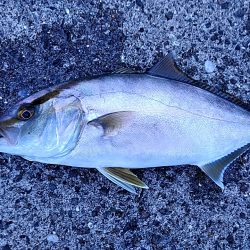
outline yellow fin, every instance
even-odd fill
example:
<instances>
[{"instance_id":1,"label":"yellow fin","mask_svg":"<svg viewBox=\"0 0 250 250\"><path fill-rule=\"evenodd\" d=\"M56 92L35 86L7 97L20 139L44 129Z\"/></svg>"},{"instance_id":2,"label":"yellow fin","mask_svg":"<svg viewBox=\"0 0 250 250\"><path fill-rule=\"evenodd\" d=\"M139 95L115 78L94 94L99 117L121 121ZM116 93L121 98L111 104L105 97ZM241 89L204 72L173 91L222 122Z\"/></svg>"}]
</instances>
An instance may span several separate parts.
<instances>
[{"instance_id":1,"label":"yellow fin","mask_svg":"<svg viewBox=\"0 0 250 250\"><path fill-rule=\"evenodd\" d=\"M127 185L128 183L129 187L134 186L136 187L148 189L148 186L143 182L133 173L128 169L122 168L118 168L108 167L106 168L98 168L99 171L109 179L116 184L120 186L133 193L135 193L134 189L130 188L129 189Z\"/></svg>"}]
</instances>

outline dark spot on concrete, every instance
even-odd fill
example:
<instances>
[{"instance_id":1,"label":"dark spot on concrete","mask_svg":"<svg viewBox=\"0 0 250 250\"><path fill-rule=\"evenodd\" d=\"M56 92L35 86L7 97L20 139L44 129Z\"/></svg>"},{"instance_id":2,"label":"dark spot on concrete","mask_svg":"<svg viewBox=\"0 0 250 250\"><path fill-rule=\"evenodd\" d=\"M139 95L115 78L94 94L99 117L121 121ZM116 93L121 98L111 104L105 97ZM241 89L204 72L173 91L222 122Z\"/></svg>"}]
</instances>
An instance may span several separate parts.
<instances>
[{"instance_id":1,"label":"dark spot on concrete","mask_svg":"<svg viewBox=\"0 0 250 250\"><path fill-rule=\"evenodd\" d=\"M171 20L172 19L174 14L172 13L174 12L168 11L165 15L165 16L167 20Z\"/></svg>"},{"instance_id":2,"label":"dark spot on concrete","mask_svg":"<svg viewBox=\"0 0 250 250\"><path fill-rule=\"evenodd\" d=\"M86 226L79 225L78 227L73 227L72 229L79 235L85 235L90 233L90 228Z\"/></svg>"},{"instance_id":3,"label":"dark spot on concrete","mask_svg":"<svg viewBox=\"0 0 250 250\"><path fill-rule=\"evenodd\" d=\"M211 26L211 22L208 22L205 24L206 28L210 28Z\"/></svg>"},{"instance_id":4,"label":"dark spot on concrete","mask_svg":"<svg viewBox=\"0 0 250 250\"><path fill-rule=\"evenodd\" d=\"M125 233L128 231L133 231L137 229L138 227L138 225L136 219L132 218L134 219L131 220L127 223L126 224L124 227L124 229L123 229Z\"/></svg>"},{"instance_id":5,"label":"dark spot on concrete","mask_svg":"<svg viewBox=\"0 0 250 250\"><path fill-rule=\"evenodd\" d=\"M95 207L95 208L92 212L92 216L95 217L101 214L100 213L101 208L102 207L99 206Z\"/></svg>"},{"instance_id":6,"label":"dark spot on concrete","mask_svg":"<svg viewBox=\"0 0 250 250\"><path fill-rule=\"evenodd\" d=\"M104 195L107 195L109 192L109 188L107 187L101 187L99 190L100 193Z\"/></svg>"},{"instance_id":7,"label":"dark spot on concrete","mask_svg":"<svg viewBox=\"0 0 250 250\"><path fill-rule=\"evenodd\" d=\"M136 5L141 8L142 12L144 12L144 5L143 1L139 0L136 0Z\"/></svg>"},{"instance_id":8,"label":"dark spot on concrete","mask_svg":"<svg viewBox=\"0 0 250 250\"><path fill-rule=\"evenodd\" d=\"M239 50L238 51L241 49L240 45L236 45L235 48L235 50Z\"/></svg>"},{"instance_id":9,"label":"dark spot on concrete","mask_svg":"<svg viewBox=\"0 0 250 250\"><path fill-rule=\"evenodd\" d=\"M12 249L10 245L7 244L0 249L4 250L11 250Z\"/></svg>"},{"instance_id":10,"label":"dark spot on concrete","mask_svg":"<svg viewBox=\"0 0 250 250\"><path fill-rule=\"evenodd\" d=\"M139 30L140 32L144 32L144 28L140 28Z\"/></svg>"},{"instance_id":11,"label":"dark spot on concrete","mask_svg":"<svg viewBox=\"0 0 250 250\"><path fill-rule=\"evenodd\" d=\"M231 43L229 39L226 38L224 42L226 46L227 45L231 45L229 44Z\"/></svg>"},{"instance_id":12,"label":"dark spot on concrete","mask_svg":"<svg viewBox=\"0 0 250 250\"><path fill-rule=\"evenodd\" d=\"M247 11L247 9L245 8L240 8L242 9L238 9L234 14L235 17L238 18L243 18Z\"/></svg>"},{"instance_id":13,"label":"dark spot on concrete","mask_svg":"<svg viewBox=\"0 0 250 250\"><path fill-rule=\"evenodd\" d=\"M220 4L221 9L229 9L229 8L231 5L231 3L229 2L224 2Z\"/></svg>"},{"instance_id":14,"label":"dark spot on concrete","mask_svg":"<svg viewBox=\"0 0 250 250\"><path fill-rule=\"evenodd\" d=\"M240 214L240 218L245 219L246 218L246 214L242 212Z\"/></svg>"},{"instance_id":15,"label":"dark spot on concrete","mask_svg":"<svg viewBox=\"0 0 250 250\"><path fill-rule=\"evenodd\" d=\"M244 28L247 32L247 34L250 34L250 17L248 17L247 21L246 19L246 23L244 27Z\"/></svg>"},{"instance_id":16,"label":"dark spot on concrete","mask_svg":"<svg viewBox=\"0 0 250 250\"><path fill-rule=\"evenodd\" d=\"M219 40L219 34L218 33L214 33L211 37L211 39L210 37L211 41L214 41Z\"/></svg>"},{"instance_id":17,"label":"dark spot on concrete","mask_svg":"<svg viewBox=\"0 0 250 250\"><path fill-rule=\"evenodd\" d=\"M232 234L230 234L227 236L227 240L229 244L229 245L233 245L234 243L234 238Z\"/></svg>"}]
</instances>

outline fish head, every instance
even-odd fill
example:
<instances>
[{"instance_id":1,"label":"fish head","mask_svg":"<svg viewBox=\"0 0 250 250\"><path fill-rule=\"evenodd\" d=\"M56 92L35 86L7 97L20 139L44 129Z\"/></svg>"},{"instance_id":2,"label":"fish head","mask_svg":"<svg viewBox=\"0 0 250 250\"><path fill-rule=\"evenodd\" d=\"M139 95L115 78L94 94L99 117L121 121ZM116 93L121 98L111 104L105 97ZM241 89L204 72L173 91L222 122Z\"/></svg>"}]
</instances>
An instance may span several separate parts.
<instances>
[{"instance_id":1,"label":"fish head","mask_svg":"<svg viewBox=\"0 0 250 250\"><path fill-rule=\"evenodd\" d=\"M59 157L67 154L73 150L77 144L84 124L84 114L80 99L68 91L48 89L39 92L21 101L6 111L0 117L0 152L8 153L18 155L35 160L37 158Z\"/></svg>"}]
</instances>

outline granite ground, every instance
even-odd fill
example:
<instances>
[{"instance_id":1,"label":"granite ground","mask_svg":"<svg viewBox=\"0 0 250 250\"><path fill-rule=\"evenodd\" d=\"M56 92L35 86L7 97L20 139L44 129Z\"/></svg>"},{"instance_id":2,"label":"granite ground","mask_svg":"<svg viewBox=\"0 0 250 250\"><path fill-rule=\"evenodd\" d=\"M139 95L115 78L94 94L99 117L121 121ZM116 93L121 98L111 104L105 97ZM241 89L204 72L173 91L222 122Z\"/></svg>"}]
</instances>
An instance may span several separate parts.
<instances>
[{"instance_id":1,"label":"granite ground","mask_svg":"<svg viewBox=\"0 0 250 250\"><path fill-rule=\"evenodd\" d=\"M191 76L248 102L250 97L250 5L248 1L240 0L178 0L140 0L60 1L44 0L8 1L0 0L0 108L2 112L20 99L43 88L81 77L110 72L123 66L134 67L142 71L146 70L163 55L173 51L179 65ZM161 168L135 171L151 188L140 192L135 196L114 185L94 170L80 169L29 162L17 157L0 154L0 250L18 249L114 249L121 250L130 249L141 250L178 249L250 249L250 154L246 153L227 169L225 176L225 188L224 193L195 166Z\"/></svg>"}]
</instances>

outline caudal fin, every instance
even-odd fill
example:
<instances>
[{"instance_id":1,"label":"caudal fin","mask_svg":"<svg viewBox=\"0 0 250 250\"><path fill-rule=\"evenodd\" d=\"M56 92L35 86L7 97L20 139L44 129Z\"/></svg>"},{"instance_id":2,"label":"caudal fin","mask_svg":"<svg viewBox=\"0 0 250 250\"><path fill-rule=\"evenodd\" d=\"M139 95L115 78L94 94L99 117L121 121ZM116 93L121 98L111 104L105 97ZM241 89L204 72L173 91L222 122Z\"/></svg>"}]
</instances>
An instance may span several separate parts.
<instances>
[{"instance_id":1,"label":"caudal fin","mask_svg":"<svg viewBox=\"0 0 250 250\"><path fill-rule=\"evenodd\" d=\"M231 163L249 148L250 148L250 143L246 145L221 158L215 161L208 163L204 165L199 166L201 170L202 170L220 187L223 191L224 187L223 180L224 173L226 169L229 165Z\"/></svg>"}]
</instances>

